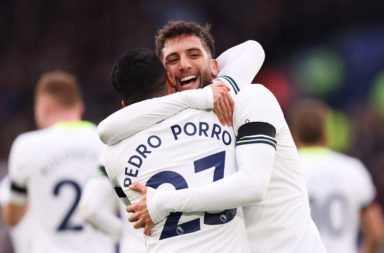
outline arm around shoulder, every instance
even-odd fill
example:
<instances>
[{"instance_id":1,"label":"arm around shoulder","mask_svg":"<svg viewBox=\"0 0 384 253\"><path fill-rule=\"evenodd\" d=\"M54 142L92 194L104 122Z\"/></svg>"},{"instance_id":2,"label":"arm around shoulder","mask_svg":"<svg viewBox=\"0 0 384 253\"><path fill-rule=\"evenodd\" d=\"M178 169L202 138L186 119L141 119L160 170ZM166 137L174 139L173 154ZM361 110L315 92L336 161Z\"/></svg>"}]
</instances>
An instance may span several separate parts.
<instances>
[{"instance_id":1,"label":"arm around shoulder","mask_svg":"<svg viewBox=\"0 0 384 253\"><path fill-rule=\"evenodd\" d=\"M237 83L241 89L243 85L247 85L251 83L256 75L259 71L264 61L265 57L265 53L261 45L256 41L252 40L248 40L227 50L220 55L217 59L219 67L219 76L226 75L232 77Z\"/></svg>"},{"instance_id":2,"label":"arm around shoulder","mask_svg":"<svg viewBox=\"0 0 384 253\"><path fill-rule=\"evenodd\" d=\"M213 98L212 91L208 86L208 88L179 92L166 96L146 100L130 105L119 110L109 116L100 123L97 128L99 136L103 143L107 145L114 145L127 138L183 110L187 108L204 109L213 109Z\"/></svg>"},{"instance_id":3,"label":"arm around shoulder","mask_svg":"<svg viewBox=\"0 0 384 253\"><path fill-rule=\"evenodd\" d=\"M79 207L81 217L88 223L106 234L116 241L120 239L122 231L122 220L117 216L118 208L118 200L116 199L112 184L106 176L98 176L100 177L89 178L84 188Z\"/></svg>"}]
</instances>

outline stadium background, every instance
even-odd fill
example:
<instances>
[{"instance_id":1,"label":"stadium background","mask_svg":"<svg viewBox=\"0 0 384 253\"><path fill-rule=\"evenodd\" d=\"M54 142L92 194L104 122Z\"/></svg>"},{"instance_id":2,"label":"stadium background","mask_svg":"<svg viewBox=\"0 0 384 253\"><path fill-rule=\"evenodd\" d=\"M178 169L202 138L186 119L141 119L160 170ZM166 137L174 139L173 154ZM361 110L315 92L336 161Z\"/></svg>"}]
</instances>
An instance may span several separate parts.
<instances>
[{"instance_id":1,"label":"stadium background","mask_svg":"<svg viewBox=\"0 0 384 253\"><path fill-rule=\"evenodd\" d=\"M0 179L6 172L7 160L11 143L18 134L36 128L33 119L33 88L42 72L58 69L67 70L78 77L86 103L85 119L97 123L113 111L120 108L120 101L110 85L110 74L114 59L129 48L142 47L153 49L154 32L172 18L211 24L216 43L217 55L232 46L249 39L258 40L266 51L266 61L254 82L264 83L275 94L286 113L295 100L305 97L321 98L332 106L334 113L330 125L333 149L360 157L371 172L378 190L378 200L384 207L384 15L384 0L319 0L315 1L295 0L288 1L280 0L206 0L184 1L168 0L164 1L148 0L111 1L91 0L76 1L20 0L0 0L0 154Z\"/></svg>"}]
</instances>

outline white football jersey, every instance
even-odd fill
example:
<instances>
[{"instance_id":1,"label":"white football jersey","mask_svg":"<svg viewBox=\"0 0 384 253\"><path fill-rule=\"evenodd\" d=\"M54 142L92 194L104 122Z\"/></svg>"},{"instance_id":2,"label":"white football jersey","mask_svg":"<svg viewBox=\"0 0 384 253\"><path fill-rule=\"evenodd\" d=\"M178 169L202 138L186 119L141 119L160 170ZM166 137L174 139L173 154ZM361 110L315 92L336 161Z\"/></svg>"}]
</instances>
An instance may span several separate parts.
<instances>
[{"instance_id":1,"label":"white football jersey","mask_svg":"<svg viewBox=\"0 0 384 253\"><path fill-rule=\"evenodd\" d=\"M81 121L77 122L63 122L46 129L28 132L17 137L11 149L9 165L9 175L12 183L10 201L22 204L28 203L28 207L33 225L31 235L31 252L41 253L46 252L113 252L113 245L109 238L85 224L79 215L78 206L83 186L90 175L98 171L98 163L102 145L97 135L95 126L91 122Z\"/></svg>"},{"instance_id":2,"label":"white football jersey","mask_svg":"<svg viewBox=\"0 0 384 253\"><path fill-rule=\"evenodd\" d=\"M221 76L216 79L226 83L232 88L230 94L235 97L235 110L233 116L233 124L237 135L238 128L248 124L256 127L255 133L248 134L238 140L237 149L245 149L261 151L272 147L274 151L274 159L269 172L262 171L263 177L268 176L266 189L256 183L261 182L259 178L249 185L248 182L242 181L247 172L240 174L233 180L229 176L227 181L212 187L212 192L220 191L222 196L231 196L231 201L216 197L212 199L210 194L202 194L203 190L191 191L160 191L156 194L150 195L152 191L147 192L147 203L152 219L158 221L171 210L186 212L207 210L211 210L213 206L218 206L230 208L242 205L248 205L244 209L245 220L248 237L253 252L325 252L324 246L321 241L319 233L310 215L308 196L304 175L299 163L299 156L282 111L276 99L271 92L261 85L238 85L230 76ZM147 101L147 111L152 111L154 116L150 119L157 117L156 111L161 108L163 116L172 111L173 100L167 103L166 99ZM254 201L251 206L248 198L246 199L239 195L239 189L243 189L245 185L250 188L262 187L263 194L262 201ZM255 161L251 160L257 167L250 164L248 169L263 169L264 164L262 159ZM264 125L275 130L273 135L263 134ZM235 186L240 184L243 188L234 189L236 193L227 191ZM125 117L120 117L120 121L126 120L131 115L123 113ZM248 158L255 159L255 155L250 154ZM162 200L167 200L165 205L161 205ZM122 125L115 122L115 126ZM150 208L156 206L155 210Z\"/></svg>"},{"instance_id":3,"label":"white football jersey","mask_svg":"<svg viewBox=\"0 0 384 253\"><path fill-rule=\"evenodd\" d=\"M302 160L302 164L307 182L312 216L318 228L323 241L329 253L348 252L357 252L357 241L360 219L360 213L363 207L371 203L375 196L375 189L369 173L361 162L355 158L344 155L323 147L301 148L300 153Z\"/></svg>"},{"instance_id":4,"label":"white football jersey","mask_svg":"<svg viewBox=\"0 0 384 253\"><path fill-rule=\"evenodd\" d=\"M129 185L136 182L158 189L184 189L207 184L220 179L236 171L234 148L235 137L231 128L221 126L215 114L211 111L203 111L191 109L187 109L176 115L113 146L106 147L103 158L107 173L114 185L123 188L121 189L133 204L141 198L139 194L129 189ZM149 252L250 252L245 230L241 209L235 208L226 210L218 210L213 213L204 212L184 213L173 213L156 225L151 231L151 236L145 239Z\"/></svg>"},{"instance_id":5,"label":"white football jersey","mask_svg":"<svg viewBox=\"0 0 384 253\"><path fill-rule=\"evenodd\" d=\"M263 126L273 126L276 134L270 135L266 134L262 131L250 135L246 134L237 141L237 150L251 150L247 160L248 170L244 169L232 177L226 178L220 182L196 190L170 191L157 191L147 190L147 204L152 220L159 220L173 210L186 212L206 210L210 210L217 206L228 208L244 205L249 205L252 198L241 196L246 195L257 187L260 191L261 201L253 201L251 206L244 207L244 213L248 236L253 252L290 252L294 253L321 252L325 251L318 231L310 216L309 204L306 185L302 169L299 164L299 156L280 107L275 97L261 85L250 85L261 64L257 64L254 70L249 58L237 63L237 68L232 69L232 65L227 68L234 71L221 71L216 79L226 83L232 88L230 94L234 96L239 93L239 98L235 98L234 127L236 132L243 125L256 126L256 130L263 130ZM130 125L139 126L143 129L180 111L180 104L185 106L188 97L179 102L175 99L174 94L164 98L143 101L143 110L139 107L124 109L105 120L99 126L99 133L103 135L106 143L115 143L137 132ZM265 155L274 156L273 165L264 167ZM253 173L259 169L264 174L258 178L253 177ZM230 56L234 59L238 56L229 51L225 57ZM150 206L155 207L163 206L151 211ZM187 148L196 152L196 147ZM219 70L223 69L219 60ZM212 191L217 193L212 199ZM202 191L208 189L216 189L206 192ZM244 180L248 173L252 175ZM255 155L254 150L261 151ZM255 180L249 184L250 178ZM267 184L257 184L261 181ZM223 201L224 196L229 199ZM261 156L259 160L253 160ZM172 198L177 196L181 198Z\"/></svg>"},{"instance_id":6,"label":"white football jersey","mask_svg":"<svg viewBox=\"0 0 384 253\"><path fill-rule=\"evenodd\" d=\"M254 84L243 88L235 99L234 126L236 133L240 127L248 122L258 124L270 124L276 129L275 138L261 134L263 125L255 125L255 135L247 134L247 137L238 139L237 144L238 148L247 145L260 145L275 146L276 149L272 172L263 200L252 205L244 207L245 222L249 239L253 252L275 252L289 253L324 252L324 247L321 242L318 230L311 219L305 180L302 169L299 164L299 157L298 153L282 111L276 99L270 91L260 84Z\"/></svg>"},{"instance_id":7,"label":"white football jersey","mask_svg":"<svg viewBox=\"0 0 384 253\"><path fill-rule=\"evenodd\" d=\"M134 229L132 224L128 220L128 214L125 209L126 207L119 199L110 180L107 176L105 172L104 166L101 166L101 171L90 178L86 183L80 203L80 210L85 220L96 228L108 235L112 239L119 244L119 252L129 252L142 253L146 252L146 249L144 241L144 234L140 231Z\"/></svg>"},{"instance_id":8,"label":"white football jersey","mask_svg":"<svg viewBox=\"0 0 384 253\"><path fill-rule=\"evenodd\" d=\"M311 218L307 190L302 169L300 166L298 153L278 102L271 92L261 85L250 85L241 89L235 100L235 110L233 116L233 125L237 136L236 147L236 158L239 168L238 172L212 184L202 187L179 191L154 191L149 189L147 193L147 205L152 219L157 221L171 210L187 212L195 211L210 210L215 207L228 208L243 206L248 238L253 252L271 252L292 253L325 252L319 233Z\"/></svg>"},{"instance_id":9,"label":"white football jersey","mask_svg":"<svg viewBox=\"0 0 384 253\"><path fill-rule=\"evenodd\" d=\"M134 228L132 222L131 224L128 220L130 214L126 211L126 206L122 203L119 201L121 220L122 218L122 233L120 241L120 252L123 253L135 252L136 253L143 253L147 252L145 244L144 235L142 231Z\"/></svg>"}]
</instances>

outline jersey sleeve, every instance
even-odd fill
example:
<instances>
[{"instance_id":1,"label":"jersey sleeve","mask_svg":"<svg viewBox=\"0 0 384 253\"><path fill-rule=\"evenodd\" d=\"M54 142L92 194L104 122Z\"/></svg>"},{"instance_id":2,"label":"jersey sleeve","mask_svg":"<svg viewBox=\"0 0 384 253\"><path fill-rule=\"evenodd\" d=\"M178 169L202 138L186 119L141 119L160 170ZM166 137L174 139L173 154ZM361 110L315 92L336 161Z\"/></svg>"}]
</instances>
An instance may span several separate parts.
<instances>
[{"instance_id":1,"label":"jersey sleeve","mask_svg":"<svg viewBox=\"0 0 384 253\"><path fill-rule=\"evenodd\" d=\"M370 174L367 169L362 162L356 159L356 161L355 159L358 174L356 175L356 179L355 190L357 197L359 197L362 207L365 207L372 203L372 202L375 198L376 194L376 190L374 185L372 181L372 178Z\"/></svg>"},{"instance_id":2,"label":"jersey sleeve","mask_svg":"<svg viewBox=\"0 0 384 253\"><path fill-rule=\"evenodd\" d=\"M29 146L27 141L25 141L25 135L20 135L16 139L12 145L9 158L9 172L10 186L9 201L12 203L21 205L26 204L27 200L27 195L28 191L27 187L27 183L29 179L29 173L31 169L28 165L28 158L31 152L28 149Z\"/></svg>"},{"instance_id":3,"label":"jersey sleeve","mask_svg":"<svg viewBox=\"0 0 384 253\"><path fill-rule=\"evenodd\" d=\"M152 189L148 189L147 194L147 202L148 210L154 222L159 222L171 212L213 211L247 205L258 202L263 200L269 184L272 172L275 156L277 146L276 137L277 132L280 127L283 115L279 106L275 98L268 90L261 86L255 85L251 85L240 92L235 102L234 122L238 123L234 126L237 133L236 156L238 171L237 172L213 183L195 188L186 189L175 191L159 191Z\"/></svg>"},{"instance_id":4,"label":"jersey sleeve","mask_svg":"<svg viewBox=\"0 0 384 253\"><path fill-rule=\"evenodd\" d=\"M147 207L152 220L156 224L166 217L172 212L215 211L249 205L259 202L263 200L270 180L275 153L274 150L266 146L254 145L250 145L247 147L241 147L236 149L237 164L239 171L222 179L209 184L193 188L178 190L156 190L149 187L147 191Z\"/></svg>"},{"instance_id":5,"label":"jersey sleeve","mask_svg":"<svg viewBox=\"0 0 384 253\"><path fill-rule=\"evenodd\" d=\"M239 137L239 132L245 131L241 129L241 128L250 123L258 128L258 130L247 130L254 135L260 134L272 137L274 131L276 133L284 127L285 123L284 115L278 102L274 95L266 88L262 85L258 84L253 84L244 88L238 95L235 100L235 107L233 115L233 122L235 134Z\"/></svg>"},{"instance_id":6,"label":"jersey sleeve","mask_svg":"<svg viewBox=\"0 0 384 253\"><path fill-rule=\"evenodd\" d=\"M129 199L125 193L124 192L120 184L119 185L118 174L120 173L116 173L115 166L115 161L117 160L115 155L114 152L111 152L112 147L106 146L103 151L102 153L102 157L101 158L105 175L108 177L113 187L115 194L120 201L125 205L130 205L131 203Z\"/></svg>"},{"instance_id":7,"label":"jersey sleeve","mask_svg":"<svg viewBox=\"0 0 384 253\"><path fill-rule=\"evenodd\" d=\"M118 209L119 211L118 201L115 195L112 184L103 170L101 170L90 178L89 178L84 187L82 196L80 202L80 213L84 220L113 239L116 243L120 239L122 231L122 223L120 219L117 215Z\"/></svg>"},{"instance_id":8,"label":"jersey sleeve","mask_svg":"<svg viewBox=\"0 0 384 253\"><path fill-rule=\"evenodd\" d=\"M186 108L203 109L213 109L213 97L212 90L209 86L205 88L180 92L175 93L167 96L145 100L125 107L114 113L102 121L98 126L98 133L101 140L108 145L113 145L118 143L122 140L127 138L177 113Z\"/></svg>"},{"instance_id":9,"label":"jersey sleeve","mask_svg":"<svg viewBox=\"0 0 384 253\"><path fill-rule=\"evenodd\" d=\"M260 69L263 63L265 58L265 54L263 49L261 45L256 41L252 40L248 40L227 50L220 55L217 59L219 68L219 77L223 76L227 76L231 78L235 83L239 84L238 89L241 89L245 85L251 84L253 80Z\"/></svg>"},{"instance_id":10,"label":"jersey sleeve","mask_svg":"<svg viewBox=\"0 0 384 253\"><path fill-rule=\"evenodd\" d=\"M10 187L10 183L9 178L7 175L1 179L0 182L0 207L3 206L9 202Z\"/></svg>"}]
</instances>

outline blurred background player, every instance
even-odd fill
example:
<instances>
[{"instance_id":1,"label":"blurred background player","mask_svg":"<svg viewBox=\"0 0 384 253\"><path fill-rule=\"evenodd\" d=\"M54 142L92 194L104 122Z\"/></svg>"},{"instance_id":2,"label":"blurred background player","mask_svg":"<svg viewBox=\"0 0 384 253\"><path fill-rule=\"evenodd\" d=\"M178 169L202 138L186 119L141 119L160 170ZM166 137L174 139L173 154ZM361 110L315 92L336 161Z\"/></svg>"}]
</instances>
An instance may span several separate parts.
<instances>
[{"instance_id":1,"label":"blurred background player","mask_svg":"<svg viewBox=\"0 0 384 253\"><path fill-rule=\"evenodd\" d=\"M37 84L35 92L35 119L38 130L25 133L17 137L12 146L9 161L9 176L11 183L9 201L3 209L6 222L11 226L17 225L28 208L32 220L31 243L30 252L113 252L114 248L111 240L104 235L85 224L79 215L78 206L83 186L92 173L97 172L99 157L102 145L97 136L95 126L90 122L81 120L84 110L83 102L76 79L73 75L60 71L54 71L42 75Z\"/></svg>"},{"instance_id":2,"label":"blurred background player","mask_svg":"<svg viewBox=\"0 0 384 253\"><path fill-rule=\"evenodd\" d=\"M125 204L119 200L112 184L105 171L104 166L100 166L100 171L92 175L87 181L84 187L83 193L79 204L81 216L83 217L84 221L92 225L96 229L100 230L111 238L114 242L118 244L118 251L122 253L129 252L142 253L146 252L144 236L139 230L134 229L128 220L128 214L125 210Z\"/></svg>"},{"instance_id":3,"label":"blurred background player","mask_svg":"<svg viewBox=\"0 0 384 253\"><path fill-rule=\"evenodd\" d=\"M330 111L327 105L319 100L307 99L297 102L292 108L290 122L292 131L300 153L308 188L312 216L319 229L322 239L329 253L350 252L378 252L383 241L383 219L379 205L375 201L375 187L372 182L370 174L362 163L358 159L335 152L327 147L326 124ZM361 242L357 243L360 227L362 232Z\"/></svg>"},{"instance_id":4,"label":"blurred background player","mask_svg":"<svg viewBox=\"0 0 384 253\"><path fill-rule=\"evenodd\" d=\"M0 249L0 253L14 253L21 252L23 251L18 251L13 247L17 246L11 240L11 232L9 228L7 227L3 217L3 213L2 208L4 204L8 202L9 191L10 185L9 180L7 176L6 176L1 179L0 184L0 245L1 245ZM28 243L29 241L27 237L25 245L29 246ZM26 232L28 234L29 231L27 229ZM29 251L24 251L25 253Z\"/></svg>"},{"instance_id":5,"label":"blurred background player","mask_svg":"<svg viewBox=\"0 0 384 253\"><path fill-rule=\"evenodd\" d=\"M32 224L31 220L30 211L27 209L23 217L17 225L9 227L4 224L4 230L9 236L9 242L14 250L12 251L9 249L3 252L10 253L8 252L21 253L29 253L31 245L30 246ZM11 184L8 176L5 176L0 182L0 209L2 209L9 201L10 192L10 188ZM8 242L0 240L0 244L5 246ZM1 215L0 220L5 223L4 218L5 216ZM2 250L5 250L0 247L0 252L3 253Z\"/></svg>"}]
</instances>

